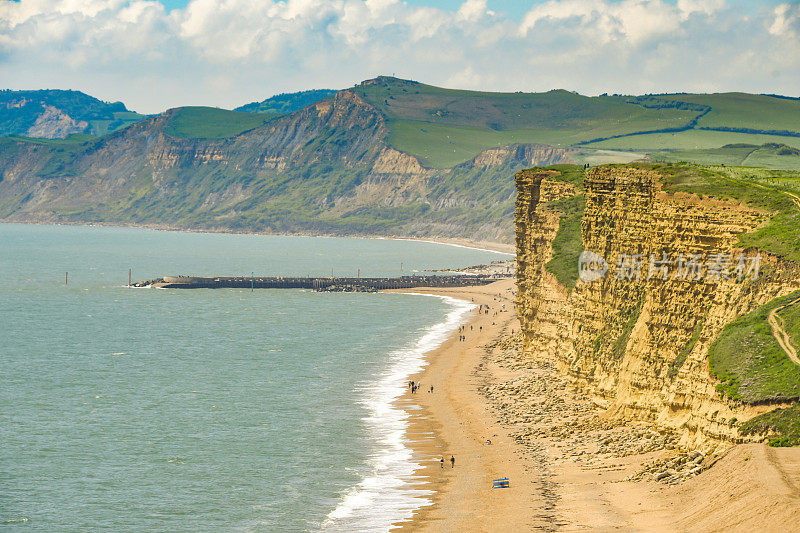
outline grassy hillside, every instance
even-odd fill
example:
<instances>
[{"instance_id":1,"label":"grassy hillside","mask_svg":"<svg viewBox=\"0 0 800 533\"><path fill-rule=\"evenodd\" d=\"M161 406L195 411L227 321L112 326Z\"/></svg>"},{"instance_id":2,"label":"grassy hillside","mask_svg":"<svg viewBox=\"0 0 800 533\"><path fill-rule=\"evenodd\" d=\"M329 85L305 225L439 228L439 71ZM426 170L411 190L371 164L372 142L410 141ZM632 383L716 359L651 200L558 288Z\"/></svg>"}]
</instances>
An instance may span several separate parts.
<instances>
[{"instance_id":1,"label":"grassy hillside","mask_svg":"<svg viewBox=\"0 0 800 533\"><path fill-rule=\"evenodd\" d=\"M264 125L278 115L267 113L247 113L208 107L183 107L172 111L165 133L178 138L212 139L228 138Z\"/></svg>"},{"instance_id":2,"label":"grassy hillside","mask_svg":"<svg viewBox=\"0 0 800 533\"><path fill-rule=\"evenodd\" d=\"M722 383L716 388L728 397L748 403L757 403L765 401L800 399L800 365L795 364L780 347L774 337L767 319L772 310L796 300L800 295L799 291L775 300L727 325L709 350L710 373ZM795 314L784 315L787 330L795 339L800 337L800 315Z\"/></svg>"},{"instance_id":3,"label":"grassy hillside","mask_svg":"<svg viewBox=\"0 0 800 533\"><path fill-rule=\"evenodd\" d=\"M234 109L234 111L253 113L285 114L289 114L304 108L323 99L333 95L338 91L329 89L316 89L292 93L284 93L273 96L260 102L253 102Z\"/></svg>"},{"instance_id":4,"label":"grassy hillside","mask_svg":"<svg viewBox=\"0 0 800 533\"><path fill-rule=\"evenodd\" d=\"M758 416L741 425L740 432L744 435L762 435L770 432L769 445L775 447L800 446L800 404L796 403L788 408L780 408Z\"/></svg>"},{"instance_id":5,"label":"grassy hillside","mask_svg":"<svg viewBox=\"0 0 800 533\"><path fill-rule=\"evenodd\" d=\"M589 97L563 90L555 90L543 93L499 93L446 89L390 77L378 77L352 89L385 115L390 130L388 140L395 148L414 154L427 166L437 168L448 167L471 158L484 149L508 143L540 143L561 146L582 146L600 149L644 151L675 149L688 150L718 148L726 144L741 143L753 144L776 143L800 148L800 100L738 93L708 94L674 94L639 96L608 95ZM779 168L799 168L794 160L778 159ZM683 154L692 161L703 161L703 154ZM773 165L772 158L752 163Z\"/></svg>"}]
</instances>

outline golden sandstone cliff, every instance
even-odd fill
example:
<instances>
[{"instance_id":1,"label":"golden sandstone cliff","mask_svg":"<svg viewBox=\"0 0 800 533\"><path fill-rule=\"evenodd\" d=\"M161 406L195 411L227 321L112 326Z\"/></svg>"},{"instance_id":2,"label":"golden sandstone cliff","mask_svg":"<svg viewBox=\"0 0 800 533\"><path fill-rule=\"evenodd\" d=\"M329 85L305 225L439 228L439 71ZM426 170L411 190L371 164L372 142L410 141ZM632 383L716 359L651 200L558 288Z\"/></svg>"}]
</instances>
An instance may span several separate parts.
<instances>
[{"instance_id":1,"label":"golden sandstone cliff","mask_svg":"<svg viewBox=\"0 0 800 533\"><path fill-rule=\"evenodd\" d=\"M757 307L800 288L800 272L795 264L754 249L737 249L738 236L764 223L769 215L733 202L705 199L687 194L671 194L662 190L663 177L650 169L637 167L599 167L588 170L584 181L585 209L580 225L582 248L595 254L584 281L578 279L571 290L560 282L546 267L553 255L552 243L558 233L560 216L547 202L581 193L574 186L558 181L559 171L527 170L517 174L516 232L518 293L517 304L524 337L524 349L529 357L554 360L576 387L590 394L612 419L645 420L678 432L682 446L716 448L745 440L738 432L738 423L776 407L741 403L723 398L716 389L717 382L709 373L708 350L725 325Z\"/></svg>"}]
</instances>

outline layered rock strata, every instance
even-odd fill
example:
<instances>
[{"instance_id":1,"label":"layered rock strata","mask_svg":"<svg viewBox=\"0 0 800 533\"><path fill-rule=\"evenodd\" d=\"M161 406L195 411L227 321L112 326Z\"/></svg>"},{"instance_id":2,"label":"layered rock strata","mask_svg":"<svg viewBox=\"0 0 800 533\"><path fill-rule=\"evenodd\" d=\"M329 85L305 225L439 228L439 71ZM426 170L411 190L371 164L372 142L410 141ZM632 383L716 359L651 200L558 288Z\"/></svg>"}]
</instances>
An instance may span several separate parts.
<instances>
[{"instance_id":1,"label":"layered rock strata","mask_svg":"<svg viewBox=\"0 0 800 533\"><path fill-rule=\"evenodd\" d=\"M556 357L561 369L577 387L591 394L595 402L607 409L608 417L630 420L646 420L679 432L682 446L712 448L743 440L737 430L738 423L772 407L744 405L721 398L715 387L717 383L709 374L707 355L709 347L725 325L737 317L800 287L798 266L754 249L737 249L738 235L762 224L768 215L734 203L663 192L660 175L650 170L631 167L597 167L588 171L584 183L586 207L581 226L583 246L608 271L598 279L600 267L569 291L544 267L553 255L551 244L558 230L559 216L547 207L544 195L551 172L524 171L517 174L516 228L518 292L518 311L523 328L525 352L531 357ZM754 258L760 254L761 263L757 277Z\"/></svg>"}]
</instances>

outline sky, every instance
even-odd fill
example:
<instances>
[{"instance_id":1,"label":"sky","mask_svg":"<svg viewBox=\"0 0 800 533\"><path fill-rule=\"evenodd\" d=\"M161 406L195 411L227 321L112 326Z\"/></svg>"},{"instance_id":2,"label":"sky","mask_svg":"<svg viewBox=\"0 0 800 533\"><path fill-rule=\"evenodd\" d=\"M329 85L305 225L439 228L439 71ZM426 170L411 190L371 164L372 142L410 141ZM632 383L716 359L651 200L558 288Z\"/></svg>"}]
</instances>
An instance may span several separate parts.
<instances>
[{"instance_id":1,"label":"sky","mask_svg":"<svg viewBox=\"0 0 800 533\"><path fill-rule=\"evenodd\" d=\"M751 0L243 0L0 0L0 88L21 89L55 88L80 90L107 101L123 101L130 109L148 114L183 105L204 105L231 108L276 94L315 88L345 88L384 73L444 87L505 91L545 91L559 87L589 95L604 93L697 92L742 91L800 96L800 0Z\"/></svg>"}]
</instances>

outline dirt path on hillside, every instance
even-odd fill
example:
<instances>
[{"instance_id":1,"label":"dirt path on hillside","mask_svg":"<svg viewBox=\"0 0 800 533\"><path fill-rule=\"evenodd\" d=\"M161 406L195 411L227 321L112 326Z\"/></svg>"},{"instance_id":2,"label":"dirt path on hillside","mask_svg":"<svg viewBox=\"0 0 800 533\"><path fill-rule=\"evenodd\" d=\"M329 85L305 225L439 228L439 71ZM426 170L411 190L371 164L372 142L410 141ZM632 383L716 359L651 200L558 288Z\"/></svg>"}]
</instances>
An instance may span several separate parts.
<instances>
[{"instance_id":1,"label":"dirt path on hillside","mask_svg":"<svg viewBox=\"0 0 800 533\"><path fill-rule=\"evenodd\" d=\"M791 197L796 206L800 209L800 196L794 194L786 191L784 191L785 193Z\"/></svg>"},{"instance_id":2,"label":"dirt path on hillside","mask_svg":"<svg viewBox=\"0 0 800 533\"><path fill-rule=\"evenodd\" d=\"M768 321L772 329L773 335L781 347L794 363L800 365L800 358L798 358L797 350L793 345L789 336L783 328L785 324L784 320L777 313L785 308L800 302L800 297L792 302L772 310L769 314Z\"/></svg>"}]
</instances>

